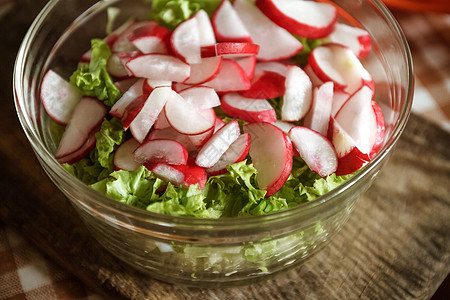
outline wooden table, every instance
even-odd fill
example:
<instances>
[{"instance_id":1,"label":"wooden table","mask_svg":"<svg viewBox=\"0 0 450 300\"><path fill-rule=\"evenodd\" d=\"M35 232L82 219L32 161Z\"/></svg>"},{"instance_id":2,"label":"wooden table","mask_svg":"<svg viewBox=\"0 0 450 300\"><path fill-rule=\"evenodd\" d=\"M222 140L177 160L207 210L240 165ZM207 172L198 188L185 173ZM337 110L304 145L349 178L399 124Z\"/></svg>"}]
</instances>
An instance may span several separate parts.
<instances>
[{"instance_id":1,"label":"wooden table","mask_svg":"<svg viewBox=\"0 0 450 300\"><path fill-rule=\"evenodd\" d=\"M0 202L0 220L14 228L38 247L47 255L105 298L150 299L429 299L450 271L450 134L416 115L412 116L392 158L374 185L358 202L349 220L341 231L325 249L304 265L267 282L237 288L219 289L196 289L162 283L138 273L114 258L95 241L65 198L50 181L40 167L20 127L14 110L11 92L11 70L18 45L31 20L44 1L29 1L25 3L14 16L0 19L2 69L9 70L1 72L0 147L0 190L2 194Z\"/></svg>"}]
</instances>

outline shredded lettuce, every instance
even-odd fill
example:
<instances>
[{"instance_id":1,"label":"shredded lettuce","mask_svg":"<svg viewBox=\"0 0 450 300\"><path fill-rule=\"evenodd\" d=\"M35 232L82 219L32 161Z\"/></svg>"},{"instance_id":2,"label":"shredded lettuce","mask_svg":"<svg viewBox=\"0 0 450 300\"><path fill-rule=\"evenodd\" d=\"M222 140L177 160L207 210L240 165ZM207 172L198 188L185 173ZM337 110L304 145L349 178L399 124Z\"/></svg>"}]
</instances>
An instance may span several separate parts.
<instances>
[{"instance_id":1,"label":"shredded lettuce","mask_svg":"<svg viewBox=\"0 0 450 300\"><path fill-rule=\"evenodd\" d=\"M152 10L150 14L149 18L156 21L161 25L165 26L172 30L178 25L185 20L189 19L194 13L203 8L208 14L212 14L216 7L220 4L221 0L152 0Z\"/></svg>"},{"instance_id":2,"label":"shredded lettuce","mask_svg":"<svg viewBox=\"0 0 450 300\"><path fill-rule=\"evenodd\" d=\"M111 55L111 50L105 41L101 39L91 39L91 53L92 51L90 62L80 62L77 69L70 78L70 83L75 86L81 91L83 95L93 96L104 102L107 106L111 107L121 96L120 92L114 84L113 80L107 71L106 67L108 59Z\"/></svg>"}]
</instances>

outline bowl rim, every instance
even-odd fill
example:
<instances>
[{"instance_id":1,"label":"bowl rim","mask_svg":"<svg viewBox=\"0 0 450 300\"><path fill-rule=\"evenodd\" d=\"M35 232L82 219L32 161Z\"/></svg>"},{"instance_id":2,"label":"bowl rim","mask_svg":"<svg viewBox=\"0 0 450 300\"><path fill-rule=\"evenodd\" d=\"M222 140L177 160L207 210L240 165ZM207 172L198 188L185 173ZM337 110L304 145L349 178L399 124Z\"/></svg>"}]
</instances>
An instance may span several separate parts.
<instances>
[{"instance_id":1,"label":"bowl rim","mask_svg":"<svg viewBox=\"0 0 450 300\"><path fill-rule=\"evenodd\" d=\"M98 205L104 206L111 210L133 219L156 224L187 226L211 226L211 229L241 226L257 226L273 220L282 220L309 213L313 210L326 204L332 204L339 199L338 195L348 190L374 169L389 155L405 128L411 112L414 86L414 75L412 57L407 40L400 26L388 8L379 0L369 0L381 13L386 19L402 46L402 51L406 61L407 82L404 106L401 110L396 123L389 137L375 157L346 182L324 195L313 200L282 211L256 216L247 216L215 219L211 218L195 218L187 216L175 216L149 212L144 209L125 204L99 193L82 182L63 168L45 146L37 134L33 130L33 125L25 108L26 98L23 89L23 72L26 66L26 57L32 41L50 12L58 4L59 0L50 0L39 13L28 30L19 49L14 66L13 77L13 92L16 109L20 122L29 141L33 146L39 160L45 159L53 170L67 183L75 186L86 194L84 198ZM103 5L110 4L116 1L100 1ZM346 198L339 201L345 202Z\"/></svg>"}]
</instances>

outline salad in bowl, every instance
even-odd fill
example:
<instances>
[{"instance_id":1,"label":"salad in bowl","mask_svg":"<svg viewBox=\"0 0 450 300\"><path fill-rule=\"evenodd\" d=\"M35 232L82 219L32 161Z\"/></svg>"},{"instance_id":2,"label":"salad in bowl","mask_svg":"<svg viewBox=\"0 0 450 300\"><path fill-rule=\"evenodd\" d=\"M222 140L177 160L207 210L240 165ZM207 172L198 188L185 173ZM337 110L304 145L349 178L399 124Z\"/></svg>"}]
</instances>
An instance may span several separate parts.
<instances>
[{"instance_id":1,"label":"salad in bowl","mask_svg":"<svg viewBox=\"0 0 450 300\"><path fill-rule=\"evenodd\" d=\"M222 285L236 284L261 279L302 263L326 244L347 218L358 196L366 190L386 160L406 121L410 108L410 59L408 49L395 22L381 2L363 1L372 12L362 13L355 3L290 0L155 0L151 1L85 1L87 9L54 38L43 63L36 63L36 56L24 61L40 70L40 77L35 79L33 102L18 94L17 106L23 126L31 125L23 118L30 117L35 131L30 139L49 176L70 199L98 240L116 256L159 279L187 284ZM383 53L382 31L373 29L370 17L380 19L401 47L395 52L406 61L406 68L400 79L386 62L396 59ZM55 14L73 14L59 1L49 1L26 38L36 43L38 36L48 34L41 26ZM360 13L367 29L356 20ZM15 82L23 84L23 70ZM30 44L23 43L21 56ZM18 58L16 73L22 67Z\"/></svg>"}]
</instances>

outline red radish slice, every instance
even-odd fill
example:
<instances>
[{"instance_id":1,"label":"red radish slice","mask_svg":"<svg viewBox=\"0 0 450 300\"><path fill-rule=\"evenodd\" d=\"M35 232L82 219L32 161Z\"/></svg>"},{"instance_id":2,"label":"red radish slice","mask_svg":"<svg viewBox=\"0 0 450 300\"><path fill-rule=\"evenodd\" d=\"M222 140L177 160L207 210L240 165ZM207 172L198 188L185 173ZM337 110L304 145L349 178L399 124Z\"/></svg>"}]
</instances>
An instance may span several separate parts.
<instances>
[{"instance_id":1,"label":"red radish slice","mask_svg":"<svg viewBox=\"0 0 450 300\"><path fill-rule=\"evenodd\" d=\"M212 56L214 57L207 57L203 58L199 64L190 64L191 69L189 78L183 83L188 84L200 84L212 80L219 72L222 62L222 57Z\"/></svg>"},{"instance_id":2,"label":"red radish slice","mask_svg":"<svg viewBox=\"0 0 450 300\"><path fill-rule=\"evenodd\" d=\"M160 87L170 87L172 86L172 82L170 81L164 80L146 79L143 84L143 93L146 94L150 94L155 88Z\"/></svg>"},{"instance_id":3,"label":"red radish slice","mask_svg":"<svg viewBox=\"0 0 450 300\"><path fill-rule=\"evenodd\" d=\"M223 120L216 116L215 121L214 129L213 133L215 133L216 132L226 124Z\"/></svg>"},{"instance_id":4,"label":"red radish slice","mask_svg":"<svg viewBox=\"0 0 450 300\"><path fill-rule=\"evenodd\" d=\"M308 1L298 0L294 1L290 0L256 0L255 4L260 10L274 22L287 30L293 34L304 37L316 39L326 37L333 31L338 15L338 11L336 7L330 4L313 1Z\"/></svg>"},{"instance_id":5,"label":"red radish slice","mask_svg":"<svg viewBox=\"0 0 450 300\"><path fill-rule=\"evenodd\" d=\"M174 91L171 91L171 95L164 108L164 110L167 120L175 130L183 134L199 134L207 131L213 128L215 120L215 114L213 109L200 110L194 105L190 103Z\"/></svg>"},{"instance_id":6,"label":"red radish slice","mask_svg":"<svg viewBox=\"0 0 450 300\"><path fill-rule=\"evenodd\" d=\"M124 130L128 129L130 125L142 109L147 100L149 96L148 94L142 94L130 102L127 106L122 116L121 121Z\"/></svg>"},{"instance_id":7,"label":"red radish slice","mask_svg":"<svg viewBox=\"0 0 450 300\"><path fill-rule=\"evenodd\" d=\"M233 58L234 61L239 64L239 65L245 73L246 77L250 79L253 78L255 70L256 62L256 55L252 55L248 56L242 57L237 57Z\"/></svg>"},{"instance_id":8,"label":"red radish slice","mask_svg":"<svg viewBox=\"0 0 450 300\"><path fill-rule=\"evenodd\" d=\"M250 55L257 55L259 51L259 45L250 43L228 42L221 42L223 43L218 43L215 45L216 55L219 56L223 56L227 58L244 57Z\"/></svg>"},{"instance_id":9,"label":"red radish slice","mask_svg":"<svg viewBox=\"0 0 450 300\"><path fill-rule=\"evenodd\" d=\"M216 41L216 40L212 24L208 15L206 11L202 9L201 9L195 13L193 17L197 20L197 21L199 32L200 47L206 47L215 45Z\"/></svg>"},{"instance_id":10,"label":"red radish slice","mask_svg":"<svg viewBox=\"0 0 450 300\"><path fill-rule=\"evenodd\" d=\"M333 146L327 138L321 134L309 128L300 126L296 126L290 130L289 135L291 140L301 157L312 171L318 174L322 177L325 177L337 171L338 162L336 154Z\"/></svg>"},{"instance_id":11,"label":"red radish slice","mask_svg":"<svg viewBox=\"0 0 450 300\"><path fill-rule=\"evenodd\" d=\"M155 53L164 54L168 53L168 39L171 33L170 30L165 27L160 25L153 21L150 21L147 25L139 27L133 30L127 37L130 42L141 52L145 54L151 53Z\"/></svg>"},{"instance_id":12,"label":"red radish slice","mask_svg":"<svg viewBox=\"0 0 450 300\"><path fill-rule=\"evenodd\" d=\"M138 142L142 143L161 112L163 111L164 107L168 101L172 96L173 92L170 87L156 87L148 97L143 107L142 108L133 120L130 125L130 130L133 136Z\"/></svg>"},{"instance_id":13,"label":"red radish slice","mask_svg":"<svg viewBox=\"0 0 450 300\"><path fill-rule=\"evenodd\" d=\"M251 85L250 89L240 92L241 95L248 98L259 99L269 99L278 97L282 96L285 92L285 77L276 72L266 71L257 71L251 81Z\"/></svg>"},{"instance_id":14,"label":"red radish slice","mask_svg":"<svg viewBox=\"0 0 450 300\"><path fill-rule=\"evenodd\" d=\"M307 64L303 69L308 76L309 76L312 83L313 87L316 87L321 85L324 83L314 72L309 64Z\"/></svg>"},{"instance_id":15,"label":"red radish slice","mask_svg":"<svg viewBox=\"0 0 450 300\"><path fill-rule=\"evenodd\" d=\"M230 59L223 59L221 67L218 73L215 78L211 80L204 83L203 85L214 88L217 93L225 93L237 91L245 90L250 88L250 81L243 70L238 63Z\"/></svg>"},{"instance_id":16,"label":"red radish slice","mask_svg":"<svg viewBox=\"0 0 450 300\"><path fill-rule=\"evenodd\" d=\"M59 124L66 125L69 121L75 108L79 102L82 96L78 89L72 85L55 72L52 70L48 70L43 79L41 86L40 95L41 101L45 110L52 120Z\"/></svg>"},{"instance_id":17,"label":"red radish slice","mask_svg":"<svg viewBox=\"0 0 450 300\"><path fill-rule=\"evenodd\" d=\"M219 160L213 167L206 169L206 172L210 175L219 175L227 172L226 166L239 162L245 159L250 149L251 141L250 134L244 133L237 138L224 153Z\"/></svg>"},{"instance_id":18,"label":"red radish slice","mask_svg":"<svg viewBox=\"0 0 450 300\"><path fill-rule=\"evenodd\" d=\"M333 96L333 89L334 87L332 82L327 82L322 85L318 87L314 88L313 97L311 108L305 117L303 125L325 136L327 135L331 113L332 108Z\"/></svg>"},{"instance_id":19,"label":"red radish slice","mask_svg":"<svg viewBox=\"0 0 450 300\"><path fill-rule=\"evenodd\" d=\"M303 49L303 45L291 34L287 31L274 23L255 6L252 2L245 0L236 0L233 5L240 18L249 32L253 43L260 45L260 49L256 59L267 61L278 60L289 58L293 56Z\"/></svg>"},{"instance_id":20,"label":"red radish slice","mask_svg":"<svg viewBox=\"0 0 450 300\"><path fill-rule=\"evenodd\" d=\"M139 168L140 164L135 161L133 153L141 144L132 137L124 142L119 146L114 154L113 160L114 166L116 170L121 170L134 171Z\"/></svg>"},{"instance_id":21,"label":"red radish slice","mask_svg":"<svg viewBox=\"0 0 450 300\"><path fill-rule=\"evenodd\" d=\"M195 161L196 165L202 167L209 168L215 165L223 154L230 146L240 135L240 130L238 122L236 120L232 120L215 133L203 146L198 153Z\"/></svg>"},{"instance_id":22,"label":"red radish slice","mask_svg":"<svg viewBox=\"0 0 450 300\"><path fill-rule=\"evenodd\" d=\"M153 128L156 129L163 129L167 128L171 126L169 122L168 122L166 117L165 114L164 109L159 115L154 124Z\"/></svg>"},{"instance_id":23,"label":"red radish slice","mask_svg":"<svg viewBox=\"0 0 450 300\"><path fill-rule=\"evenodd\" d=\"M285 93L283 97L283 103L281 111L283 121L298 121L304 117L310 109L312 101L312 84L308 75L299 67L295 65L291 65L287 67L285 83Z\"/></svg>"},{"instance_id":24,"label":"red radish slice","mask_svg":"<svg viewBox=\"0 0 450 300\"><path fill-rule=\"evenodd\" d=\"M138 79L133 77L132 78L128 78L124 79L114 82L114 84L118 90L119 90L122 95L134 84L135 84Z\"/></svg>"},{"instance_id":25,"label":"red radish slice","mask_svg":"<svg viewBox=\"0 0 450 300\"><path fill-rule=\"evenodd\" d=\"M62 164L65 163L72 164L78 161L84 157L95 147L96 143L96 139L95 135L98 130L94 129L93 129L89 135L87 139L79 149L63 157L57 159L58 162Z\"/></svg>"},{"instance_id":26,"label":"red radish slice","mask_svg":"<svg viewBox=\"0 0 450 300\"><path fill-rule=\"evenodd\" d=\"M195 146L192 142L188 135L185 135L180 133L171 127L165 127L167 128L159 129L153 129L149 134L147 139L150 140L163 139L167 139L176 141L183 145L183 147L185 147L188 152L192 152L196 150Z\"/></svg>"},{"instance_id":27,"label":"red radish slice","mask_svg":"<svg viewBox=\"0 0 450 300\"><path fill-rule=\"evenodd\" d=\"M144 79L138 79L126 92L122 94L121 98L112 106L109 112L110 115L117 118L121 119L126 108L131 102L139 96L143 94L143 87Z\"/></svg>"},{"instance_id":28,"label":"red radish slice","mask_svg":"<svg viewBox=\"0 0 450 300\"><path fill-rule=\"evenodd\" d=\"M183 82L190 76L190 66L179 59L170 55L156 54L145 54L131 59L126 64L126 66L135 77L141 77L153 79Z\"/></svg>"},{"instance_id":29,"label":"red radish slice","mask_svg":"<svg viewBox=\"0 0 450 300\"><path fill-rule=\"evenodd\" d=\"M251 147L249 153L252 160L253 164L257 171L256 180L260 189L267 190L266 197L270 196L277 192L285 183L291 174L293 157L292 154L292 143L287 134L277 127L269 123L251 123L244 126L244 132L251 134Z\"/></svg>"},{"instance_id":30,"label":"red radish slice","mask_svg":"<svg viewBox=\"0 0 450 300\"><path fill-rule=\"evenodd\" d=\"M375 142L377 129L377 122L375 113L372 104L373 91L368 87L364 86L350 97L337 114L335 118L336 121L342 128L355 142L356 146L363 155L366 160L369 160L369 155Z\"/></svg>"},{"instance_id":31,"label":"red radish slice","mask_svg":"<svg viewBox=\"0 0 450 300\"><path fill-rule=\"evenodd\" d=\"M108 73L113 76L117 78L126 78L131 76L132 75L130 71L125 67L126 62L132 58L136 57L142 54L141 52L137 51L133 51L131 52L127 52L113 53L108 60L106 66Z\"/></svg>"},{"instance_id":32,"label":"red radish slice","mask_svg":"<svg viewBox=\"0 0 450 300\"><path fill-rule=\"evenodd\" d=\"M272 62L258 62L255 67L255 72L264 71L268 71L277 73L284 77L286 76L287 69L287 65L280 62L274 61L270 61Z\"/></svg>"},{"instance_id":33,"label":"red radish slice","mask_svg":"<svg viewBox=\"0 0 450 300\"><path fill-rule=\"evenodd\" d=\"M242 120L248 122L267 122L271 123L276 121L276 114L274 109L267 100L263 99L256 99L246 98L237 93L229 93L224 95L221 99L221 107L223 111L231 116Z\"/></svg>"},{"instance_id":34,"label":"red radish slice","mask_svg":"<svg viewBox=\"0 0 450 300\"><path fill-rule=\"evenodd\" d=\"M348 47L341 45L331 43L314 48L308 58L308 62L312 69L319 79L325 82L328 81L333 81L335 85L335 89L342 90L347 93L351 94L360 88L365 84L374 89L374 84L372 78L353 52Z\"/></svg>"},{"instance_id":35,"label":"red radish slice","mask_svg":"<svg viewBox=\"0 0 450 300\"><path fill-rule=\"evenodd\" d=\"M287 133L289 133L290 129L296 126L291 123L278 120L275 120L277 121L272 123L272 124L280 129L284 132Z\"/></svg>"},{"instance_id":36,"label":"red radish slice","mask_svg":"<svg viewBox=\"0 0 450 300\"><path fill-rule=\"evenodd\" d=\"M173 185L178 186L188 187L192 184L199 184L200 189L204 189L207 179L207 175L204 168L196 166L191 164L183 165L172 165L163 163L159 163L151 167L151 171L158 177L167 182L171 182Z\"/></svg>"},{"instance_id":37,"label":"red radish slice","mask_svg":"<svg viewBox=\"0 0 450 300\"><path fill-rule=\"evenodd\" d=\"M195 148L197 150L201 148L209 139L213 135L214 131L214 127L209 130L203 133L202 133L195 135L188 135L188 137L192 144Z\"/></svg>"},{"instance_id":38,"label":"red radish slice","mask_svg":"<svg viewBox=\"0 0 450 300\"><path fill-rule=\"evenodd\" d=\"M150 140L145 142L138 147L136 149L133 153L136 162L142 164L149 164L164 163L176 165L186 165L188 157L188 151L179 143L173 140L157 139L159 140Z\"/></svg>"},{"instance_id":39,"label":"red radish slice","mask_svg":"<svg viewBox=\"0 0 450 300\"><path fill-rule=\"evenodd\" d=\"M338 112L342 106L348 99L350 96L350 95L344 92L340 91L334 91L333 95L332 108L331 112L331 116L335 117Z\"/></svg>"},{"instance_id":40,"label":"red radish slice","mask_svg":"<svg viewBox=\"0 0 450 300\"><path fill-rule=\"evenodd\" d=\"M341 44L350 48L354 53L358 59L362 59L366 57L369 53L371 49L371 38L367 31L363 29L356 27L340 23L336 23L334 30L328 37L331 42Z\"/></svg>"},{"instance_id":41,"label":"red radish slice","mask_svg":"<svg viewBox=\"0 0 450 300\"><path fill-rule=\"evenodd\" d=\"M61 158L80 149L87 141L92 130L98 126L103 120L107 112L107 107L97 98L83 96L75 108L72 116L62 136L55 158Z\"/></svg>"},{"instance_id":42,"label":"red radish slice","mask_svg":"<svg viewBox=\"0 0 450 300\"><path fill-rule=\"evenodd\" d=\"M385 126L384 116L382 110L380 106L377 102L373 101L372 102L372 107L374 111L376 119L377 129L376 135L375 139L374 144L370 153L370 159L372 159L378 152L381 148L384 142Z\"/></svg>"},{"instance_id":43,"label":"red radish slice","mask_svg":"<svg viewBox=\"0 0 450 300\"><path fill-rule=\"evenodd\" d=\"M144 27L152 23L152 21L146 20L142 21L134 21L122 31L119 35L117 39L114 43L111 49L113 53L126 52L134 51L138 50L135 45L131 42L130 42L128 38L131 33L135 30L141 27Z\"/></svg>"},{"instance_id":44,"label":"red radish slice","mask_svg":"<svg viewBox=\"0 0 450 300\"><path fill-rule=\"evenodd\" d=\"M178 187L182 185L184 180L185 174L180 169L175 166L177 165L172 165L164 163L159 163L155 164L146 166L150 171L154 173L157 177L166 182L169 182L175 186Z\"/></svg>"},{"instance_id":45,"label":"red radish slice","mask_svg":"<svg viewBox=\"0 0 450 300\"><path fill-rule=\"evenodd\" d=\"M220 105L221 103L219 97L215 91L215 90L209 87L199 86L195 86L183 90L179 92L179 95L183 97L188 103L190 103L196 107L201 110L206 109L212 108Z\"/></svg>"},{"instance_id":46,"label":"red radish slice","mask_svg":"<svg viewBox=\"0 0 450 300\"><path fill-rule=\"evenodd\" d=\"M252 40L248 31L237 13L234 8L228 0L222 0L222 1L214 13L211 19L216 38L220 42L243 42L252 43Z\"/></svg>"},{"instance_id":47,"label":"red radish slice","mask_svg":"<svg viewBox=\"0 0 450 300\"><path fill-rule=\"evenodd\" d=\"M176 55L180 57L189 64L197 64L201 62L201 54L200 37L199 26L198 22L196 18L191 18L184 21L176 27L172 34L170 38L171 45Z\"/></svg>"}]
</instances>

